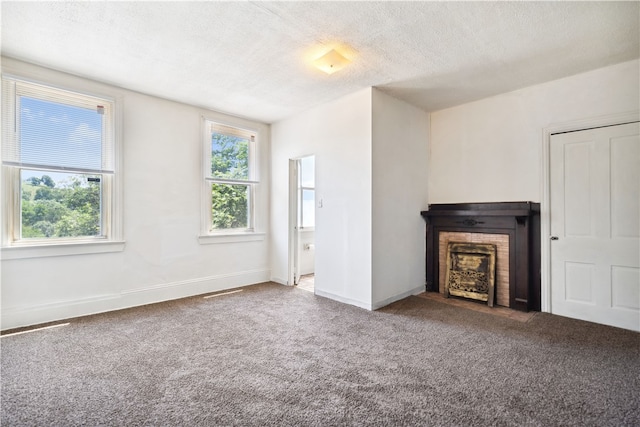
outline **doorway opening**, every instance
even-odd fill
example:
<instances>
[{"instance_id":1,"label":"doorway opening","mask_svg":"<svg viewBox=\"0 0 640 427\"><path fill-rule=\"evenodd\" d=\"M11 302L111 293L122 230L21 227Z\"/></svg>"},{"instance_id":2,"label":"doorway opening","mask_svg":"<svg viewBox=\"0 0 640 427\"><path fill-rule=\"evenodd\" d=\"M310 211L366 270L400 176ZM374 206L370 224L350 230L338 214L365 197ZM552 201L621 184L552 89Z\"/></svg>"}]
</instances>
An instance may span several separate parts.
<instances>
[{"instance_id":1,"label":"doorway opening","mask_svg":"<svg viewBox=\"0 0 640 427\"><path fill-rule=\"evenodd\" d=\"M313 292L315 277L315 157L312 155L290 160L290 180L289 227L290 231L289 248L289 283L302 289Z\"/></svg>"},{"instance_id":2,"label":"doorway opening","mask_svg":"<svg viewBox=\"0 0 640 427\"><path fill-rule=\"evenodd\" d=\"M311 274L301 276L296 286L300 289L314 293L314 288L315 290L314 284L315 276L312 272Z\"/></svg>"}]
</instances>

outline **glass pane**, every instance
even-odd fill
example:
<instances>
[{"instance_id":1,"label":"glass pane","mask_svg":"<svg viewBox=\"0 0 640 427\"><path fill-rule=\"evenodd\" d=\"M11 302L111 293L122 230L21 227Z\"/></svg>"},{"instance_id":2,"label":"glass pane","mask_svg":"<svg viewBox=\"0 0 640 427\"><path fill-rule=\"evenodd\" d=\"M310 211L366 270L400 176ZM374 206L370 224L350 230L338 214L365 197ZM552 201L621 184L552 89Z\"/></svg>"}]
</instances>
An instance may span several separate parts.
<instances>
[{"instance_id":1,"label":"glass pane","mask_svg":"<svg viewBox=\"0 0 640 427\"><path fill-rule=\"evenodd\" d=\"M302 227L315 227L315 190L302 189Z\"/></svg>"},{"instance_id":2,"label":"glass pane","mask_svg":"<svg viewBox=\"0 0 640 427\"><path fill-rule=\"evenodd\" d=\"M212 229L222 229L249 228L249 205L250 185L222 184L212 183Z\"/></svg>"},{"instance_id":3,"label":"glass pane","mask_svg":"<svg viewBox=\"0 0 640 427\"><path fill-rule=\"evenodd\" d=\"M30 164L98 170L102 170L102 123L103 115L99 114L97 109L91 109L21 96L19 117L20 153L21 162Z\"/></svg>"},{"instance_id":4,"label":"glass pane","mask_svg":"<svg viewBox=\"0 0 640 427\"><path fill-rule=\"evenodd\" d=\"M315 187L314 181L315 179L315 156L310 156L301 159L301 187Z\"/></svg>"},{"instance_id":5,"label":"glass pane","mask_svg":"<svg viewBox=\"0 0 640 427\"><path fill-rule=\"evenodd\" d=\"M21 238L46 238L89 237L101 235L101 175L64 173L58 173L34 170L21 170Z\"/></svg>"},{"instance_id":6,"label":"glass pane","mask_svg":"<svg viewBox=\"0 0 640 427\"><path fill-rule=\"evenodd\" d=\"M212 133L211 152L211 176L217 178L236 179L249 180L249 139L240 137L225 135L217 133Z\"/></svg>"}]
</instances>

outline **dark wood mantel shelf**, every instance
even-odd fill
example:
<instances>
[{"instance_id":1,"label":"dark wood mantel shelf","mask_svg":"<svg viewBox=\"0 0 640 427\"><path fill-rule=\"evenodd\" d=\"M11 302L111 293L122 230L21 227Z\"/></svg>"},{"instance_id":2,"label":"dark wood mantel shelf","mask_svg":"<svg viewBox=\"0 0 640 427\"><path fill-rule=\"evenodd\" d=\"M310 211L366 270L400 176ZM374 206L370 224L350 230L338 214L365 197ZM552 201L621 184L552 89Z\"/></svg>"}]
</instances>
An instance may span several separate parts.
<instances>
[{"instance_id":1,"label":"dark wood mantel shelf","mask_svg":"<svg viewBox=\"0 0 640 427\"><path fill-rule=\"evenodd\" d=\"M421 214L427 223L426 242L427 249L426 258L426 290L439 292L439 232L452 232L502 234L509 234L509 307L523 311L540 311L540 204L531 202L501 202L492 203L431 204L428 211L422 211Z\"/></svg>"}]
</instances>

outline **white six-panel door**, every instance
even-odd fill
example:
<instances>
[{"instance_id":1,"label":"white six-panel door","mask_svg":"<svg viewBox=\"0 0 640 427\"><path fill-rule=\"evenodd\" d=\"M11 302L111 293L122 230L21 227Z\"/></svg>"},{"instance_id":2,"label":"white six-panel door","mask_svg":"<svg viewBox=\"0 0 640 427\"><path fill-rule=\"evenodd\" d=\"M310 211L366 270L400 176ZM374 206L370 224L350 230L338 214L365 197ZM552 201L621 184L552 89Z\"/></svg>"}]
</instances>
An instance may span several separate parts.
<instances>
[{"instance_id":1,"label":"white six-panel door","mask_svg":"<svg viewBox=\"0 0 640 427\"><path fill-rule=\"evenodd\" d=\"M633 123L595 129L552 135L550 142L550 211L551 249L551 312L560 315L640 331L640 125Z\"/></svg>"}]
</instances>

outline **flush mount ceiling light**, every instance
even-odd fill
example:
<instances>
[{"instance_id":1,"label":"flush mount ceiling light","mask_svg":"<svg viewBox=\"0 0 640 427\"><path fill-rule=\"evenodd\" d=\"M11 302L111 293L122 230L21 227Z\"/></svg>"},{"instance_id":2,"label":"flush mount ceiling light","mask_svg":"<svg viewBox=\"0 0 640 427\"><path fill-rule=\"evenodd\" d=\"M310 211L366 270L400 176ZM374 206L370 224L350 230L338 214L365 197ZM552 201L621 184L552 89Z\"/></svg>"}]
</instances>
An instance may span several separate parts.
<instances>
[{"instance_id":1,"label":"flush mount ceiling light","mask_svg":"<svg viewBox=\"0 0 640 427\"><path fill-rule=\"evenodd\" d=\"M333 49L326 53L322 56L313 61L314 66L324 72L328 74L332 74L337 71L343 68L350 63L350 60L346 58L334 49Z\"/></svg>"}]
</instances>

